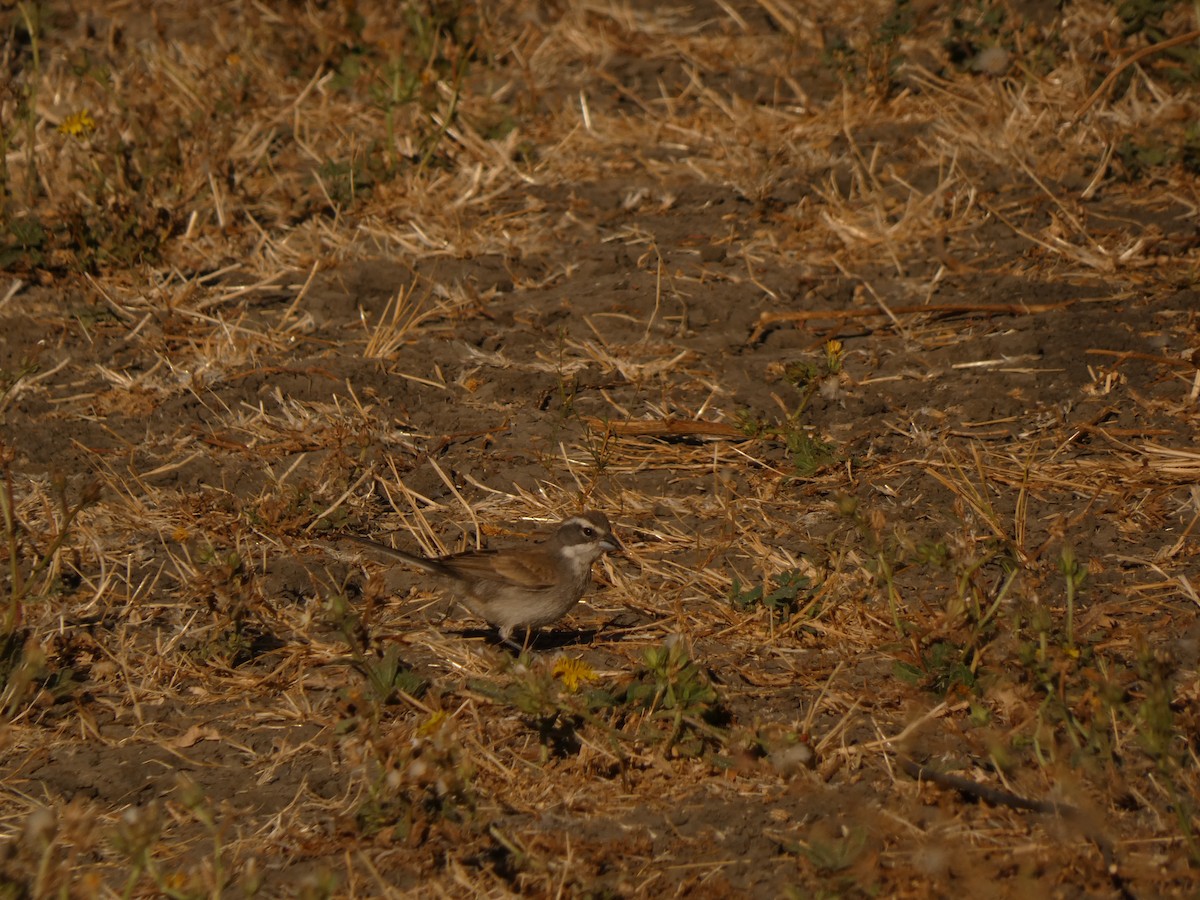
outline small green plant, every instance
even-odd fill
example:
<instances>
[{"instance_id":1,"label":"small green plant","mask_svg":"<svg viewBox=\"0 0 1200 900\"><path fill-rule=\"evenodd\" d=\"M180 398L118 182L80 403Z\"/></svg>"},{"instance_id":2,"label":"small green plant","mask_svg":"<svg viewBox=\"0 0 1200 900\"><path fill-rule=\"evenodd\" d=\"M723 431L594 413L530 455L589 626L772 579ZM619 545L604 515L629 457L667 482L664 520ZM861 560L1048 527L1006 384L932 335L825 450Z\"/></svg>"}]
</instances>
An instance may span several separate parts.
<instances>
[{"instance_id":1,"label":"small green plant","mask_svg":"<svg viewBox=\"0 0 1200 900\"><path fill-rule=\"evenodd\" d=\"M665 752L675 756L699 756L710 743L722 744L726 735L719 728L727 722L728 715L721 703L716 690L699 665L691 659L682 641L672 641L662 647L646 649L643 667L624 691L623 703L641 714L640 737L661 743Z\"/></svg>"},{"instance_id":2,"label":"small green plant","mask_svg":"<svg viewBox=\"0 0 1200 900\"><path fill-rule=\"evenodd\" d=\"M137 140L128 136L138 125L149 132L157 126L147 123L104 123L102 128L86 108L67 115L51 137L62 177L47 183L39 179L34 145L36 116L22 107L20 114L28 121L24 140L29 146L23 174L29 189L21 202L9 188L7 171L3 176L5 189L0 207L0 266L21 271L36 269L91 271L110 265L130 266L155 259L163 242L176 231L179 222L170 203L151 200L171 195L178 178L179 161L170 149L142 134ZM35 100L39 40L34 19L28 17L35 70L29 74L23 104ZM0 144L8 145L12 138L0 121Z\"/></svg>"},{"instance_id":3,"label":"small green plant","mask_svg":"<svg viewBox=\"0 0 1200 900\"><path fill-rule=\"evenodd\" d=\"M427 683L402 661L400 645L391 642L381 650L373 649L369 630L344 593L340 591L332 594L327 600L325 610L328 621L343 636L349 651L348 664L362 675L365 691L353 691L347 698L347 707L351 714L339 730L345 731L353 727L359 714L365 711L372 722L377 724L383 707L394 704L403 696L420 697L427 688Z\"/></svg>"},{"instance_id":4,"label":"small green plant","mask_svg":"<svg viewBox=\"0 0 1200 900\"><path fill-rule=\"evenodd\" d=\"M876 896L879 890L868 883L864 884L855 874L856 866L867 856L870 830L860 825L842 825L835 830L832 823L818 822L814 828L806 828L803 838L775 837L776 841L782 850L803 860L819 875L821 888L817 890L792 888L783 890L780 895L789 898L833 898L849 896Z\"/></svg>"},{"instance_id":5,"label":"small green plant","mask_svg":"<svg viewBox=\"0 0 1200 900\"><path fill-rule=\"evenodd\" d=\"M411 705L426 694L428 686L402 659L400 645L392 642L380 649L374 647L365 615L360 615L342 590L330 594L324 607L327 620L346 642L350 654L345 662L362 676L362 682L341 692L343 718L335 730L349 740L362 742L366 798L355 811L356 826L367 835L405 839L418 822L436 819L467 820L475 807L471 782L474 770L451 717L436 709L419 725L395 715L384 716L384 709L407 699ZM406 736L397 740L396 731L405 732Z\"/></svg>"},{"instance_id":6,"label":"small green plant","mask_svg":"<svg viewBox=\"0 0 1200 900\"><path fill-rule=\"evenodd\" d=\"M818 871L827 874L846 870L861 858L867 843L868 833L865 828L855 827L849 829L844 835L826 839L814 838L801 848L800 853L807 858Z\"/></svg>"},{"instance_id":7,"label":"small green plant","mask_svg":"<svg viewBox=\"0 0 1200 900\"><path fill-rule=\"evenodd\" d=\"M403 4L403 21L367 31L367 22L356 13L347 23L358 40L339 62L331 85L334 90L350 90L363 85L384 117L383 139L373 146L375 152L382 151L378 165L369 161L364 166L380 175L391 175L404 160L422 169L433 161L442 141L454 123L468 66L476 56L475 29L464 3L420 0ZM411 149L406 157L398 152L402 135ZM449 97L444 104L439 84L449 82ZM405 120L402 115L406 108L414 112Z\"/></svg>"},{"instance_id":8,"label":"small green plant","mask_svg":"<svg viewBox=\"0 0 1200 900\"><path fill-rule=\"evenodd\" d=\"M1173 682L1178 672L1178 663L1169 652L1151 647L1143 642L1136 649L1136 671L1141 687L1133 707L1136 711L1133 717L1142 744L1148 755L1165 771L1172 768L1182 750L1171 704L1174 691Z\"/></svg>"},{"instance_id":9,"label":"small green plant","mask_svg":"<svg viewBox=\"0 0 1200 900\"><path fill-rule=\"evenodd\" d=\"M896 0L891 12L883 19L878 28L875 38L876 42L890 48L895 46L900 39L912 32L916 24L916 18L908 0Z\"/></svg>"},{"instance_id":10,"label":"small green plant","mask_svg":"<svg viewBox=\"0 0 1200 900\"><path fill-rule=\"evenodd\" d=\"M256 587L256 575L245 554L235 549L217 548L210 543L196 552L196 566L188 566L190 591L198 603L205 604L212 616L212 626L202 631L198 640L187 646L187 652L197 662L233 668L247 664L269 650L277 649L281 644L264 619L264 608Z\"/></svg>"},{"instance_id":11,"label":"small green plant","mask_svg":"<svg viewBox=\"0 0 1200 900\"><path fill-rule=\"evenodd\" d=\"M1076 594L1085 582L1087 575L1087 568L1077 561L1071 546L1064 546L1060 552L1059 568L1065 579L1066 604L1067 608L1065 628L1067 644L1074 647L1075 641L1074 623Z\"/></svg>"},{"instance_id":12,"label":"small green plant","mask_svg":"<svg viewBox=\"0 0 1200 900\"><path fill-rule=\"evenodd\" d=\"M1170 163L1175 147L1159 141L1138 140L1131 135L1125 135L1115 148L1115 155L1122 165L1129 178L1135 180L1145 176L1153 169L1162 168Z\"/></svg>"},{"instance_id":13,"label":"small green plant","mask_svg":"<svg viewBox=\"0 0 1200 900\"><path fill-rule=\"evenodd\" d=\"M95 271L109 265L133 266L156 258L163 242L175 231L180 172L178 123L172 122L174 140L162 141L162 121L135 120L137 106L122 102L126 121L96 120L87 107L67 113L54 133L38 133L45 101L39 96L44 79L45 29L53 20L36 1L17 3L18 17L6 35L12 45L4 60L12 75L0 88L0 103L14 115L10 121L0 115L0 267L6 270ZM18 158L19 185L7 161ZM111 87L104 77L90 72L96 84ZM53 178L43 177L42 167L57 172Z\"/></svg>"},{"instance_id":14,"label":"small green plant","mask_svg":"<svg viewBox=\"0 0 1200 900\"><path fill-rule=\"evenodd\" d=\"M8 552L9 596L0 634L11 634L21 626L25 604L36 596L44 596L50 589L50 583L43 583L39 588L33 583L45 572L69 535L75 519L82 510L99 498L99 484L95 481L86 487L79 502L73 506L68 505L65 496L65 480L57 479L56 484L62 518L55 535L44 552L36 554L37 560L27 573L21 566L20 546L27 542L20 539L28 530L17 518L13 478L10 466L16 454L0 443L0 509Z\"/></svg>"},{"instance_id":15,"label":"small green plant","mask_svg":"<svg viewBox=\"0 0 1200 900\"><path fill-rule=\"evenodd\" d=\"M818 365L807 361L792 362L783 367L782 378L800 392L800 399L795 408L781 420L770 422L757 417L747 411L740 411L734 419L738 428L749 437L773 439L782 443L799 477L811 477L835 460L834 447L816 438L811 428L802 424L803 414L815 394L825 385L835 386L844 361L844 353L840 341L832 340L825 344L825 355Z\"/></svg>"},{"instance_id":16,"label":"small green plant","mask_svg":"<svg viewBox=\"0 0 1200 900\"><path fill-rule=\"evenodd\" d=\"M401 693L416 697L421 695L428 685L401 660L399 644L391 643L386 646L382 652L369 655L361 654L355 660L355 667L364 677L372 699L379 705L394 703Z\"/></svg>"},{"instance_id":17,"label":"small green plant","mask_svg":"<svg viewBox=\"0 0 1200 900\"><path fill-rule=\"evenodd\" d=\"M210 896L220 896L228 878L223 849L225 841L225 824L217 822L202 788L187 775L180 773L177 777L177 792L181 805L201 824L212 840L211 863L205 875L212 880L210 884L204 886L204 893ZM175 891L167 891L168 895L180 893Z\"/></svg>"},{"instance_id":18,"label":"small green plant","mask_svg":"<svg viewBox=\"0 0 1200 900\"><path fill-rule=\"evenodd\" d=\"M370 191L374 186L377 180L366 161L356 158L349 161L326 160L315 172L315 177L321 184L327 196L332 203L340 207L349 207L361 196Z\"/></svg>"},{"instance_id":19,"label":"small green plant","mask_svg":"<svg viewBox=\"0 0 1200 900\"><path fill-rule=\"evenodd\" d=\"M797 474L801 477L811 477L833 462L835 458L832 445L815 438L810 431L797 427L789 427L783 431L785 446Z\"/></svg>"},{"instance_id":20,"label":"small green plant","mask_svg":"<svg viewBox=\"0 0 1200 900\"><path fill-rule=\"evenodd\" d=\"M189 814L204 829L211 841L211 850L200 864L179 868L176 861L166 862L155 853L164 829L162 810L157 803L127 809L109 833L108 840L112 848L127 861L129 869L122 897L133 897L145 875L153 882L156 895L181 900L194 897L220 897L233 883L233 873L229 870L226 846L229 821L218 821L201 786L183 773L177 777L175 810ZM252 896L256 893L258 879L254 866L250 864L237 884L239 896Z\"/></svg>"},{"instance_id":21,"label":"small green plant","mask_svg":"<svg viewBox=\"0 0 1200 900\"><path fill-rule=\"evenodd\" d=\"M809 579L796 570L789 570L778 574L753 588L743 587L736 575L733 579L729 597L731 604L743 610L748 610L761 606L765 608L774 616L785 619L790 617L799 611L810 587Z\"/></svg>"},{"instance_id":22,"label":"small green plant","mask_svg":"<svg viewBox=\"0 0 1200 900\"><path fill-rule=\"evenodd\" d=\"M820 62L822 69L838 73L842 79L849 81L856 73L857 54L855 49L848 39L845 34L831 29L826 36L820 57Z\"/></svg>"},{"instance_id":23,"label":"small green plant","mask_svg":"<svg viewBox=\"0 0 1200 900\"><path fill-rule=\"evenodd\" d=\"M668 756L697 757L710 747L723 745L727 736L722 729L729 717L712 683L678 640L661 647L646 649L642 665L626 683L612 688L597 683L598 675L584 662L560 659L548 666L525 657L519 663L520 676L503 685L481 680L471 682L471 689L521 711L539 734L547 754L564 756L576 753L582 745L582 732L585 728L602 737L623 767L626 758L621 745L632 741L660 746Z\"/></svg>"},{"instance_id":24,"label":"small green plant","mask_svg":"<svg viewBox=\"0 0 1200 900\"><path fill-rule=\"evenodd\" d=\"M970 691L976 690L980 666L989 645L995 640L998 628L997 615L1012 589L1020 570L1005 554L999 543L984 543L980 553L958 558L943 544L924 543L911 548L914 561L954 576L954 588L945 601L943 625L936 635L909 635L915 659L897 662L895 668L898 678L945 696L959 689Z\"/></svg>"},{"instance_id":25,"label":"small green plant","mask_svg":"<svg viewBox=\"0 0 1200 900\"><path fill-rule=\"evenodd\" d=\"M45 260L49 244L47 233L40 220L31 213L18 217L5 217L4 228L5 233L0 235L0 269L26 269L41 266Z\"/></svg>"},{"instance_id":26,"label":"small green plant","mask_svg":"<svg viewBox=\"0 0 1200 900\"><path fill-rule=\"evenodd\" d=\"M902 616L902 601L895 577L896 569L902 565L902 558L906 541L897 533L885 533L885 517L877 510L863 511L857 498L843 494L838 500L838 512L859 535L868 551L870 558L866 566L885 593L897 636L902 639L907 637L910 625Z\"/></svg>"},{"instance_id":27,"label":"small green plant","mask_svg":"<svg viewBox=\"0 0 1200 900\"><path fill-rule=\"evenodd\" d=\"M26 357L21 359L15 371L0 370L0 423L4 422L3 415L11 396L22 380L39 371L40 366L35 358ZM0 263L0 269L4 264Z\"/></svg>"},{"instance_id":28,"label":"small green plant","mask_svg":"<svg viewBox=\"0 0 1200 900\"><path fill-rule=\"evenodd\" d=\"M580 730L589 726L605 737L611 749L621 758L619 743L621 736L603 720L602 714L618 706L618 701L610 691L594 684L599 676L586 663L563 656L558 658L551 665L540 663L528 656L524 656L515 664L521 675L504 685L482 680L472 681L470 689L520 711L530 726L537 731L543 750L543 762L552 757L566 757L576 754L582 745Z\"/></svg>"},{"instance_id":29,"label":"small green plant","mask_svg":"<svg viewBox=\"0 0 1200 900\"><path fill-rule=\"evenodd\" d=\"M1172 36L1163 27L1163 18L1174 9L1188 4L1190 0L1122 0L1117 5L1116 13L1124 25L1125 35L1143 34L1150 42L1160 42Z\"/></svg>"},{"instance_id":30,"label":"small green plant","mask_svg":"<svg viewBox=\"0 0 1200 900\"><path fill-rule=\"evenodd\" d=\"M1001 46L1012 40L1010 27L1005 26L1006 13L1002 6L988 0L976 0L974 9L965 10L963 15L956 15L951 18L947 34L941 43L951 63L961 68L969 68L980 52L989 47Z\"/></svg>"},{"instance_id":31,"label":"small green plant","mask_svg":"<svg viewBox=\"0 0 1200 900\"><path fill-rule=\"evenodd\" d=\"M35 208L39 180L37 172L35 155L38 96L42 73L41 62L42 17L40 4L35 2L19 2L17 6L25 33L28 39L31 61L18 109L18 116L22 121L25 131L27 208ZM1 201L7 206L8 196L8 177L7 162L3 162L5 192ZM2 148L7 156L9 141L6 133Z\"/></svg>"},{"instance_id":32,"label":"small green plant","mask_svg":"<svg viewBox=\"0 0 1200 900\"><path fill-rule=\"evenodd\" d=\"M579 390L578 374L568 372L567 361L567 344L568 330L560 325L555 332L555 393L559 406L559 423L564 424L569 420L577 417L575 403ZM544 409L552 398L547 393L539 407Z\"/></svg>"},{"instance_id":33,"label":"small green plant","mask_svg":"<svg viewBox=\"0 0 1200 900\"><path fill-rule=\"evenodd\" d=\"M949 694L959 687L970 690L976 685L976 674L966 660L969 655L963 648L948 640L939 640L919 650L920 656L916 663L898 660L894 664L894 670L897 677L908 683L944 696Z\"/></svg>"},{"instance_id":34,"label":"small green plant","mask_svg":"<svg viewBox=\"0 0 1200 900\"><path fill-rule=\"evenodd\" d=\"M945 568L950 558L950 550L944 541L922 541L915 546L915 559L918 563L936 568Z\"/></svg>"}]
</instances>

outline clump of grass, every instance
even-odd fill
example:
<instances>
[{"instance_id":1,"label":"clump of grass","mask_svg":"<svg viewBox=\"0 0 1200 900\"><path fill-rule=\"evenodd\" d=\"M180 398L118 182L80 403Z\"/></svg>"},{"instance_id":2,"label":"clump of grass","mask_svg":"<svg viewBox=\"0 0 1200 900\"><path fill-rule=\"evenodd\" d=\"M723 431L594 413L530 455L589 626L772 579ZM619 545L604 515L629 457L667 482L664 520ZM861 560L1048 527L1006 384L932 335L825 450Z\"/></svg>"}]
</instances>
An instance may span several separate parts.
<instances>
[{"instance_id":1,"label":"clump of grass","mask_svg":"<svg viewBox=\"0 0 1200 900\"><path fill-rule=\"evenodd\" d=\"M521 675L505 684L482 680L472 681L471 689L522 711L539 734L545 748L556 756L569 756L580 751L584 729L602 739L623 766L628 756L621 746L632 744L649 746L670 757L694 757L723 744L727 737L722 729L729 717L710 679L678 640L645 650L641 666L623 683L605 686L585 662L557 660L552 664L523 662Z\"/></svg>"},{"instance_id":2,"label":"clump of grass","mask_svg":"<svg viewBox=\"0 0 1200 900\"><path fill-rule=\"evenodd\" d=\"M347 663L363 677L362 688L349 691L344 698L344 706L350 716L338 727L344 731L356 726L358 720L364 717L371 727L377 727L385 708L396 704L404 697L419 698L429 685L402 660L400 645L391 642L381 649L374 646L368 625L344 593L339 591L331 594L326 601L325 610L327 620L343 639L349 652Z\"/></svg>"},{"instance_id":3,"label":"clump of grass","mask_svg":"<svg viewBox=\"0 0 1200 900\"><path fill-rule=\"evenodd\" d=\"M13 451L0 441L0 516L7 547L8 595L0 627L0 718L10 720L42 690L53 699L70 690L72 675L70 668L56 668L42 645L25 625L29 605L46 603L59 592L56 573L52 569L59 552L70 536L76 519L83 510L97 501L100 495L99 481L89 482L76 503L67 501L65 479L58 478L55 482L59 513L56 529L45 548L39 551L28 526L18 518L11 464L14 458Z\"/></svg>"},{"instance_id":4,"label":"clump of grass","mask_svg":"<svg viewBox=\"0 0 1200 900\"><path fill-rule=\"evenodd\" d=\"M561 656L550 663L538 662L525 655L518 663L519 675L505 684L479 679L470 682L471 689L519 711L538 735L544 762L552 757L565 758L578 753L582 744L580 731L591 725L618 756L622 755L619 747L621 735L604 722L600 714L617 703L613 694L601 684L597 686L597 674L584 662Z\"/></svg>"},{"instance_id":5,"label":"clump of grass","mask_svg":"<svg viewBox=\"0 0 1200 900\"><path fill-rule=\"evenodd\" d=\"M383 137L362 160L350 162L327 161L322 167L326 177L332 176L331 200L348 203L380 178L394 175L404 162L422 170L436 160L439 148L456 117L464 79L479 50L476 44L479 24L467 3L422 2L404 3L401 16L367 18L355 13L348 18L349 36L330 86L337 90L353 90L365 85L372 102L384 113ZM437 86L448 82L451 96L444 103Z\"/></svg>"},{"instance_id":6,"label":"clump of grass","mask_svg":"<svg viewBox=\"0 0 1200 900\"><path fill-rule=\"evenodd\" d=\"M18 117L24 120L24 197L10 189L10 174L5 166L0 205L0 266L18 271L97 272L101 267L132 266L156 260L164 242L178 231L179 219L163 198L168 192L160 189L166 181L178 178L179 159L158 141L130 139L129 131L154 130L150 122L137 122L130 130L95 116L89 108L78 108L64 116L56 131L40 141L51 146L43 152L38 139L37 89L42 79L40 50L44 41L40 4L21 4L33 59ZM56 179L42 179L39 169L59 169ZM0 143L6 150L17 135L6 134Z\"/></svg>"},{"instance_id":7,"label":"clump of grass","mask_svg":"<svg viewBox=\"0 0 1200 900\"><path fill-rule=\"evenodd\" d=\"M424 322L442 313L440 305L429 306L429 296L415 297L416 287L415 282L406 289L402 288L388 302L378 322L371 331L364 353L367 358L389 359L394 357L401 348L415 339L417 331Z\"/></svg>"},{"instance_id":8,"label":"clump of grass","mask_svg":"<svg viewBox=\"0 0 1200 900\"><path fill-rule=\"evenodd\" d=\"M390 728L368 742L367 798L356 809L355 820L362 834L399 841L407 840L415 829L423 829L439 821L468 822L477 806L473 784L475 767L464 747L456 723L445 712L435 711L414 727L408 722L400 727L407 737L398 741Z\"/></svg>"},{"instance_id":9,"label":"clump of grass","mask_svg":"<svg viewBox=\"0 0 1200 900\"><path fill-rule=\"evenodd\" d=\"M835 458L834 447L814 436L812 427L803 424L803 416L813 397L822 389L836 391L844 360L844 349L840 341L832 340L826 343L821 361L817 364L805 361L793 362L781 368L784 380L799 392L800 396L795 406L780 420L772 422L751 415L743 411L738 417L737 426L747 437L766 438L781 441L799 477L811 477L833 462Z\"/></svg>"}]
</instances>

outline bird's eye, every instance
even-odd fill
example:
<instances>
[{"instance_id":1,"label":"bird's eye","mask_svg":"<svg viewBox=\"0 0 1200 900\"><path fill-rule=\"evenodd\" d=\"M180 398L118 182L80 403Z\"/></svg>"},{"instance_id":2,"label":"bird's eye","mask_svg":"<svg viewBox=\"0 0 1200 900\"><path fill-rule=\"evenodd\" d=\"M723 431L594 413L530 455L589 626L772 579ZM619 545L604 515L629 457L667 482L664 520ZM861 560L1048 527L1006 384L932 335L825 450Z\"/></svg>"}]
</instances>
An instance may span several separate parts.
<instances>
[{"instance_id":1,"label":"bird's eye","mask_svg":"<svg viewBox=\"0 0 1200 900\"><path fill-rule=\"evenodd\" d=\"M593 528L586 526L582 529L584 536L589 538L593 537L595 533Z\"/></svg>"}]
</instances>

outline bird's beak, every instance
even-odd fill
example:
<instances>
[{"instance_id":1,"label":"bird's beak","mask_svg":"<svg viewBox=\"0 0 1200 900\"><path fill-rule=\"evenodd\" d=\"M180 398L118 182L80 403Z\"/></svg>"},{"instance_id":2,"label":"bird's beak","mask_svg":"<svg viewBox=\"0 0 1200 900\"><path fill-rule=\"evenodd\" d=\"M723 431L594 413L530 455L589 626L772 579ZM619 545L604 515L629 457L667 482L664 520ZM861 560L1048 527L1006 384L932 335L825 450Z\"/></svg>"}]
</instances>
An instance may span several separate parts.
<instances>
[{"instance_id":1,"label":"bird's beak","mask_svg":"<svg viewBox=\"0 0 1200 900\"><path fill-rule=\"evenodd\" d=\"M625 549L615 534L611 534L601 541L600 546L607 552L623 553Z\"/></svg>"}]
</instances>

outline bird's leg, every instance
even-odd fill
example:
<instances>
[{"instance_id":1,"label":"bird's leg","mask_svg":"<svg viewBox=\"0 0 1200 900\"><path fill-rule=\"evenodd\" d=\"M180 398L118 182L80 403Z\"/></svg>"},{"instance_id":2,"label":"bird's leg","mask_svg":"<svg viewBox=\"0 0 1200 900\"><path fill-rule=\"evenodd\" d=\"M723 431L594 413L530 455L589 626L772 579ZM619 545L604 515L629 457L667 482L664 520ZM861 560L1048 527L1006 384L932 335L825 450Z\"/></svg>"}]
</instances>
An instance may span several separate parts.
<instances>
[{"instance_id":1,"label":"bird's leg","mask_svg":"<svg viewBox=\"0 0 1200 900\"><path fill-rule=\"evenodd\" d=\"M524 652L522 646L512 639L512 626L504 626L499 628L497 632L502 643L507 645L519 653ZM528 638L528 628L527 630L527 640Z\"/></svg>"}]
</instances>

